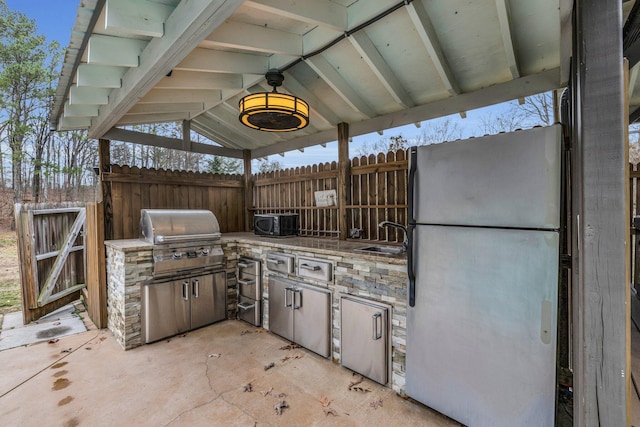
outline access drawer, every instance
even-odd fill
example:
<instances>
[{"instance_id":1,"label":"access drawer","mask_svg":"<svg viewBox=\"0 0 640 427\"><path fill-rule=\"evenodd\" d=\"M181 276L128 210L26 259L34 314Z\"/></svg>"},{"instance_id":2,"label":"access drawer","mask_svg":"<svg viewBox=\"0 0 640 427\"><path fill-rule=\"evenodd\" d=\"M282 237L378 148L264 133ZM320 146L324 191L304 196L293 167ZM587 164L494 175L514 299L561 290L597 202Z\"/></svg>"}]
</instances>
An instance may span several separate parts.
<instances>
[{"instance_id":1,"label":"access drawer","mask_svg":"<svg viewBox=\"0 0 640 427\"><path fill-rule=\"evenodd\" d=\"M260 274L260 261L249 258L241 257L237 263L239 275L244 273L253 275L255 276Z\"/></svg>"},{"instance_id":2,"label":"access drawer","mask_svg":"<svg viewBox=\"0 0 640 427\"><path fill-rule=\"evenodd\" d=\"M297 265L298 267L298 276L302 278L308 278L330 283L333 279L333 263L330 261L304 257L298 257Z\"/></svg>"},{"instance_id":3,"label":"access drawer","mask_svg":"<svg viewBox=\"0 0 640 427\"><path fill-rule=\"evenodd\" d=\"M294 255L279 252L275 252L269 251L266 257L266 268L271 271L288 274L294 274L294 262L295 258Z\"/></svg>"}]
</instances>

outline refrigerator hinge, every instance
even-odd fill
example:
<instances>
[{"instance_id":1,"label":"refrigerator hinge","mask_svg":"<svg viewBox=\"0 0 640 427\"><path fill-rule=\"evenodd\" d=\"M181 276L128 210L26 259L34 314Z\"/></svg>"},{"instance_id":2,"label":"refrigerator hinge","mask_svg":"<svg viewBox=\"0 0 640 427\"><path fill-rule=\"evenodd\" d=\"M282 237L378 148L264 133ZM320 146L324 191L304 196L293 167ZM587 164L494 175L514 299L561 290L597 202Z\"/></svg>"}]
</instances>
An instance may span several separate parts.
<instances>
[{"instance_id":1,"label":"refrigerator hinge","mask_svg":"<svg viewBox=\"0 0 640 427\"><path fill-rule=\"evenodd\" d=\"M560 257L560 267L563 269L570 269L571 267L571 262L572 258L570 254L562 254Z\"/></svg>"}]
</instances>

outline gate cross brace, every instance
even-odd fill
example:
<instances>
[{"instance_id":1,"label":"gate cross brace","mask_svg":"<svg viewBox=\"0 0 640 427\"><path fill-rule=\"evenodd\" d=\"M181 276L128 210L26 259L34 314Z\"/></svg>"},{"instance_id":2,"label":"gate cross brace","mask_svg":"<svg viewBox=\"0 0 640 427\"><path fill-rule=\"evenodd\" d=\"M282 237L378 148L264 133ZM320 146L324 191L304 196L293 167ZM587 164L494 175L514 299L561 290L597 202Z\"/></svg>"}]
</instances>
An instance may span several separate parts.
<instances>
[{"instance_id":1,"label":"gate cross brace","mask_svg":"<svg viewBox=\"0 0 640 427\"><path fill-rule=\"evenodd\" d=\"M49 302L53 289L61 273L70 250L75 240L85 223L86 213L86 209L80 209L68 235L64 242L60 251L54 263L53 267L37 300L37 305L41 307ZM74 286L73 291L85 286ZM64 293L68 293L72 290L65 290Z\"/></svg>"}]
</instances>

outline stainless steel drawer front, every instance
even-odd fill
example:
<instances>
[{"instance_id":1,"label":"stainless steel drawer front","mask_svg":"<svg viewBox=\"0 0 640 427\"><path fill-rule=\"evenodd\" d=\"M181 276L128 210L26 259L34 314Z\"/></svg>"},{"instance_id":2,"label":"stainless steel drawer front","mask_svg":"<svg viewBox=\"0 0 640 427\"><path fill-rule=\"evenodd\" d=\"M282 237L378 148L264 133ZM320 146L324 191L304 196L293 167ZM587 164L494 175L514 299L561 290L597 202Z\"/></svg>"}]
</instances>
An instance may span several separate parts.
<instances>
[{"instance_id":1,"label":"stainless steel drawer front","mask_svg":"<svg viewBox=\"0 0 640 427\"><path fill-rule=\"evenodd\" d=\"M279 252L267 252L266 261L266 268L271 271L283 273L288 274L294 274L294 261L295 257L292 255Z\"/></svg>"},{"instance_id":2,"label":"stainless steel drawer front","mask_svg":"<svg viewBox=\"0 0 640 427\"><path fill-rule=\"evenodd\" d=\"M302 278L309 278L325 282L331 282L333 279L333 264L331 261L302 257L298 257L298 275Z\"/></svg>"},{"instance_id":3,"label":"stainless steel drawer front","mask_svg":"<svg viewBox=\"0 0 640 427\"><path fill-rule=\"evenodd\" d=\"M261 301L241 296L239 296L238 307L239 310L238 315L240 319L257 326L261 326L261 316L262 310L261 305Z\"/></svg>"},{"instance_id":4,"label":"stainless steel drawer front","mask_svg":"<svg viewBox=\"0 0 640 427\"><path fill-rule=\"evenodd\" d=\"M260 263L259 261L247 258L240 258L238 262L238 269L239 273L245 273L253 275L259 275L259 269Z\"/></svg>"}]
</instances>

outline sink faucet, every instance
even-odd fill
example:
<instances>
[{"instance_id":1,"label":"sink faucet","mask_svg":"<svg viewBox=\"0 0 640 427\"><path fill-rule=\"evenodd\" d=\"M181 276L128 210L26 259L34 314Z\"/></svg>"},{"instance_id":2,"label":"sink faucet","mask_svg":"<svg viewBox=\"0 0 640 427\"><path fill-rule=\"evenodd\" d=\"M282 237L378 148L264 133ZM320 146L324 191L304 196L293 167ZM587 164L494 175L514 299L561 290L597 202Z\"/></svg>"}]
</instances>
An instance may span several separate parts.
<instances>
[{"instance_id":1,"label":"sink faucet","mask_svg":"<svg viewBox=\"0 0 640 427\"><path fill-rule=\"evenodd\" d=\"M408 242L407 231L406 227L398 223L393 222L389 221L383 221L379 223L379 227L381 228L388 227L393 227L398 228L402 230L404 234L404 238L402 243L402 247L403 251L407 251L408 246Z\"/></svg>"}]
</instances>

